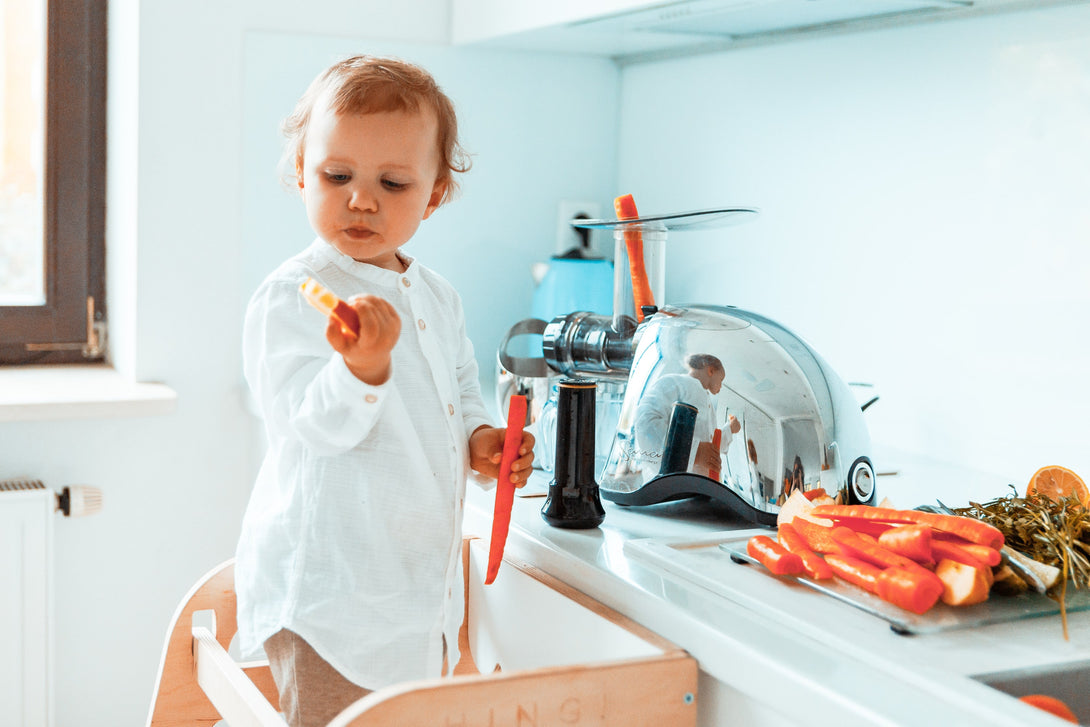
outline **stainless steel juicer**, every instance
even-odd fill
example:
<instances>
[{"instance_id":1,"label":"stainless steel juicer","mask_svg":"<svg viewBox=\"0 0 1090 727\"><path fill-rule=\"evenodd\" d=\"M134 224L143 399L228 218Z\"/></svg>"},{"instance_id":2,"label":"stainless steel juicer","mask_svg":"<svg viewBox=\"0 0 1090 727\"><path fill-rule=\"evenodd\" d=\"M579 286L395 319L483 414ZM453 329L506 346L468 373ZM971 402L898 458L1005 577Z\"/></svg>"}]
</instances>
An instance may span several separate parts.
<instances>
[{"instance_id":1,"label":"stainless steel juicer","mask_svg":"<svg viewBox=\"0 0 1090 727\"><path fill-rule=\"evenodd\" d=\"M676 219L680 229L712 211L625 221L591 221L580 223L612 227L617 233L614 314L607 316L578 311L545 322L515 324L517 329L542 330L542 359L500 359L515 375L588 378L608 383L614 392L622 381L624 394L599 403L597 414L600 496L621 505L646 506L687 497L706 496L722 503L745 520L773 525L780 507L792 491L822 488L840 503L872 503L876 495L868 429L854 395L832 368L800 337L773 319L735 307L695 304L648 307L636 315L626 277L629 268L621 233L638 225L645 242L665 242L665 232ZM663 281L661 244L649 252L650 279ZM548 437L550 429L546 418L538 436ZM754 210L729 210L734 217ZM654 299L661 302L661 283Z\"/></svg>"}]
</instances>

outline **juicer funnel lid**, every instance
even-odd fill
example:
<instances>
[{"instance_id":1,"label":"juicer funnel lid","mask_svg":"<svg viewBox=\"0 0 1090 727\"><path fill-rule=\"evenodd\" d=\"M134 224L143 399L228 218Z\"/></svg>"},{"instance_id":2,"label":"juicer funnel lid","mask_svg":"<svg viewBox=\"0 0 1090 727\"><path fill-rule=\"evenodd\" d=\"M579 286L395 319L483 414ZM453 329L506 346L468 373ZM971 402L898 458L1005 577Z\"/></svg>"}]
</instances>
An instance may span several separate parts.
<instances>
[{"instance_id":1,"label":"juicer funnel lid","mask_svg":"<svg viewBox=\"0 0 1090 727\"><path fill-rule=\"evenodd\" d=\"M751 221L759 213L759 209L754 207L728 207L667 214L647 215L629 219L615 219L605 220L583 219L571 221L572 227L594 229L615 229L638 225L663 228L669 230L711 229Z\"/></svg>"}]
</instances>

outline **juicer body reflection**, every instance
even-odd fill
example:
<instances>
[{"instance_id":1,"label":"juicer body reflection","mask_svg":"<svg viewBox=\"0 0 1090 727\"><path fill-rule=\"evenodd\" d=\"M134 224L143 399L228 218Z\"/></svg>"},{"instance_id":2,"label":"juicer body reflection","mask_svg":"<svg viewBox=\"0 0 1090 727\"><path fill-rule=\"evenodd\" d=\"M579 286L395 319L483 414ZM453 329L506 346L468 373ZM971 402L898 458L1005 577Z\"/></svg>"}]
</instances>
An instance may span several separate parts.
<instances>
[{"instance_id":1,"label":"juicer body reflection","mask_svg":"<svg viewBox=\"0 0 1090 727\"><path fill-rule=\"evenodd\" d=\"M609 434L608 452L599 452L605 463L599 477L602 498L624 505L649 505L686 497L707 496L720 501L748 520L771 525L791 491L822 488L841 503L871 503L875 495L869 436L862 412L846 384L801 338L769 318L733 307L702 306L666 307L643 321L628 340L627 379L622 406L597 422ZM607 376L615 378L620 342L588 346L587 340L606 341L606 331L587 337L588 321L573 314L553 322L552 336L546 331L546 361L564 374L589 376L608 368ZM569 331L560 331L564 320L570 321ZM603 318L597 328L611 325Z\"/></svg>"}]
</instances>

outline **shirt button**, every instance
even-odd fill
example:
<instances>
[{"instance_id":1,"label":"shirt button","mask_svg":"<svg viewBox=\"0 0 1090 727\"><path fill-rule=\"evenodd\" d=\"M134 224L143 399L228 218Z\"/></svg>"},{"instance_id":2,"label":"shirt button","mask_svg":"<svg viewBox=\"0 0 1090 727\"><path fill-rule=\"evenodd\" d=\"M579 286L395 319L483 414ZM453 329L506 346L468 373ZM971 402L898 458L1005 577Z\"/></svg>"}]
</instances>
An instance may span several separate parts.
<instances>
[{"instance_id":1,"label":"shirt button","mask_svg":"<svg viewBox=\"0 0 1090 727\"><path fill-rule=\"evenodd\" d=\"M454 413L454 409L453 404L448 404L448 413L451 415L455 414Z\"/></svg>"},{"instance_id":2,"label":"shirt button","mask_svg":"<svg viewBox=\"0 0 1090 727\"><path fill-rule=\"evenodd\" d=\"M418 324L418 328L423 331L426 327L426 322L422 319L418 319L417 324Z\"/></svg>"},{"instance_id":3,"label":"shirt button","mask_svg":"<svg viewBox=\"0 0 1090 727\"><path fill-rule=\"evenodd\" d=\"M411 286L411 282L407 277L403 277L401 280L403 286L407 288Z\"/></svg>"},{"instance_id":4,"label":"shirt button","mask_svg":"<svg viewBox=\"0 0 1090 727\"><path fill-rule=\"evenodd\" d=\"M378 399L378 397L374 394L367 394L365 397L365 401L368 403L375 403Z\"/></svg>"}]
</instances>

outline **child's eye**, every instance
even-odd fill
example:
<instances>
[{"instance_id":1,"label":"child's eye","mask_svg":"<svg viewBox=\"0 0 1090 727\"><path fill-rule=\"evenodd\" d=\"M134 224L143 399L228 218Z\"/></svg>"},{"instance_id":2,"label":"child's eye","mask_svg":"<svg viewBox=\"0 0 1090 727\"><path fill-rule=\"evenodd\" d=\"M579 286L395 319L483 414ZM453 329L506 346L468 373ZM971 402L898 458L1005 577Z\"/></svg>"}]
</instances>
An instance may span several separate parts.
<instances>
[{"instance_id":1,"label":"child's eye","mask_svg":"<svg viewBox=\"0 0 1090 727\"><path fill-rule=\"evenodd\" d=\"M331 172L326 173L326 178L331 182L338 183L342 183L346 182L350 180L350 175L345 173Z\"/></svg>"},{"instance_id":2,"label":"child's eye","mask_svg":"<svg viewBox=\"0 0 1090 727\"><path fill-rule=\"evenodd\" d=\"M407 184L388 179L384 179L382 182L383 186L393 191L398 191L403 189L408 186Z\"/></svg>"}]
</instances>

